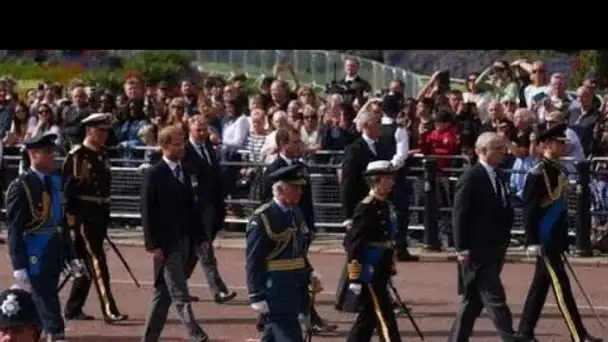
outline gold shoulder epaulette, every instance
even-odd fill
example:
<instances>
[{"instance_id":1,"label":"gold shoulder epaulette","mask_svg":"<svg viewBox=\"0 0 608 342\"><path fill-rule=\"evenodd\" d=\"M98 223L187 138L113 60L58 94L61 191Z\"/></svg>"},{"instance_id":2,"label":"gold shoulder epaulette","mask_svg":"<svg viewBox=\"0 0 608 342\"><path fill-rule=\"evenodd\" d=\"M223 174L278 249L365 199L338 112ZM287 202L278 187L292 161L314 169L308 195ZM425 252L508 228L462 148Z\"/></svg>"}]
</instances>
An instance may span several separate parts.
<instances>
[{"instance_id":1,"label":"gold shoulder epaulette","mask_svg":"<svg viewBox=\"0 0 608 342\"><path fill-rule=\"evenodd\" d=\"M264 203L257 208L256 209L253 214L256 215L258 215L266 211L271 206L271 202L268 202Z\"/></svg>"},{"instance_id":2,"label":"gold shoulder epaulette","mask_svg":"<svg viewBox=\"0 0 608 342\"><path fill-rule=\"evenodd\" d=\"M361 203L367 204L371 203L374 198L374 196L370 195L366 196L361 202Z\"/></svg>"},{"instance_id":3,"label":"gold shoulder epaulette","mask_svg":"<svg viewBox=\"0 0 608 342\"><path fill-rule=\"evenodd\" d=\"M83 145L77 144L79 145L75 145L69 152L69 154L72 154L78 151L82 146Z\"/></svg>"}]
</instances>

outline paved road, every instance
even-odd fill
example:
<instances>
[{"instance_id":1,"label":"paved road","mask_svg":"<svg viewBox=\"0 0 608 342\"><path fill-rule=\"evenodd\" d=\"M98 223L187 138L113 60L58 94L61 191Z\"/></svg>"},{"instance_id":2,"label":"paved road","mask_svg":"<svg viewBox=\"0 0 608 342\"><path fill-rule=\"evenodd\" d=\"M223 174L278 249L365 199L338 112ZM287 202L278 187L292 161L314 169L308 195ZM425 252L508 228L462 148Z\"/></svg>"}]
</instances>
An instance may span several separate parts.
<instances>
[{"instance_id":1,"label":"paved road","mask_svg":"<svg viewBox=\"0 0 608 342\"><path fill-rule=\"evenodd\" d=\"M399 263L396 282L402 296L413 305L415 317L429 341L445 341L456 309L455 265L450 262ZM139 341L151 291L151 260L141 247L122 246L121 250L131 265L136 275L144 286L140 290L134 286L114 255L109 255L114 294L118 300L120 309L133 318L119 326L108 327L97 321L73 323L68 323L70 341L113 341L124 342ZM243 251L236 249L220 249L217 254L225 280L240 294L236 299L227 305L220 305L210 302L202 272L198 269L191 280L191 291L202 298L204 302L195 304L195 311L202 325L214 341L245 341L258 338L254 326L254 315L246 303ZM318 309L323 317L339 325L339 330L335 335L315 338L316 341L343 341L354 319L354 315L335 312L333 308L333 293L343 259L343 255L314 253L311 258L318 271L322 274L325 291L319 298ZM503 280L507 290L508 300L517 323L525 293L531 278L532 266L527 264L507 264L503 273ZM602 268L577 266L576 270L594 303L602 315L608 315L608 271ZM548 306L539 324L538 333L542 341L569 341L566 327L550 295ZM163 341L186 341L186 333L171 310L170 319L163 333ZM496 341L497 337L490 322L485 315L477 322L474 341ZM417 340L412 328L407 319L401 318L399 322L404 340ZM596 334L602 335L597 322L593 319L589 310L584 308L583 312L588 329ZM95 296L91 296L85 311L99 318L100 312L98 301ZM3 267L0 271L0 286L10 286L11 267ZM5 246L0 246L3 265L9 265ZM584 303L577 294L578 303ZM61 296L65 298L65 289Z\"/></svg>"}]
</instances>

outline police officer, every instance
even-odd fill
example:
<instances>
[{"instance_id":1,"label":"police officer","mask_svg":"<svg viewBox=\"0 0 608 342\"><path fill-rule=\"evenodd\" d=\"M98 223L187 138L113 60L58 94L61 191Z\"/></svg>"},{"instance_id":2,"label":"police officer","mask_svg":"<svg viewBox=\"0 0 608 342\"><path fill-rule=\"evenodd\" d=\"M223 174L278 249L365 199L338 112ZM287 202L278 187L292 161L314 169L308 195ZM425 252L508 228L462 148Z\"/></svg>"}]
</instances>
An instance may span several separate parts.
<instances>
[{"instance_id":1,"label":"police officer","mask_svg":"<svg viewBox=\"0 0 608 342\"><path fill-rule=\"evenodd\" d=\"M302 191L301 186L305 184L304 173L301 165L295 164L277 170L267 177L272 183L273 199L256 209L249 222L246 234L246 273L248 292L252 309L258 313L267 314L261 341L303 342L302 330L298 319L299 313L308 311L309 299L308 289L314 274L306 255L309 233L302 212L298 206Z\"/></svg>"},{"instance_id":2,"label":"police officer","mask_svg":"<svg viewBox=\"0 0 608 342\"><path fill-rule=\"evenodd\" d=\"M9 251L14 271L14 277L20 285L30 288L49 341L59 341L64 339L64 326L58 294L56 289L64 261L74 256L65 254L71 250L64 245L69 238L63 229L58 226L62 220L61 181L59 177L50 175L54 168L55 134L36 136L24 143L31 163L29 170L13 181L9 186L6 198ZM82 268L82 262L74 259L71 263L73 267Z\"/></svg>"},{"instance_id":3,"label":"police officer","mask_svg":"<svg viewBox=\"0 0 608 342\"><path fill-rule=\"evenodd\" d=\"M110 286L110 280L103 243L106 237L110 216L110 187L111 178L109 161L103 148L110 129L110 118L109 114L93 113L81 122L86 127L86 135L82 145L75 146L69 153L63 165L62 175L65 201L65 218L68 227L76 233L75 245L76 253L83 259L91 277L82 277L74 281L64 312L66 319L71 320L92 320L93 317L86 315L82 310L93 280L99 297L104 320L109 325L129 318L118 311Z\"/></svg>"},{"instance_id":4,"label":"police officer","mask_svg":"<svg viewBox=\"0 0 608 342\"><path fill-rule=\"evenodd\" d=\"M582 322L580 314L573 296L570 284L564 265L564 252L568 249L567 194L568 183L563 167L557 159L568 154L567 140L565 135L566 125L560 125L549 129L537 137L537 141L541 144L543 151L543 160L531 169L526 178L523 195L524 207L524 226L526 234L526 244L528 251L536 255L536 264L533 279L528 292L521 317L518 332L524 338L530 341L536 341L534 337L534 331L544 305L549 288L552 288L561 312L572 337L573 341L599 342L603 340L589 335Z\"/></svg>"},{"instance_id":5,"label":"police officer","mask_svg":"<svg viewBox=\"0 0 608 342\"><path fill-rule=\"evenodd\" d=\"M0 293L0 341L37 342L40 338L42 329L39 317L32 295L28 292L17 287L13 287Z\"/></svg>"},{"instance_id":6,"label":"police officer","mask_svg":"<svg viewBox=\"0 0 608 342\"><path fill-rule=\"evenodd\" d=\"M395 182L395 170L389 160L370 161L366 169L365 176L370 188L370 193L356 206L351 229L347 231L344 242L348 263L348 289L345 295L343 305L344 311L353 312L360 311L356 321L350 332L347 341L370 341L375 328L381 335L381 340L396 342L401 340L391 298L388 291L388 284L390 277L396 274L394 255L395 237L397 233L396 214L392 204L387 201Z\"/></svg>"}]
</instances>

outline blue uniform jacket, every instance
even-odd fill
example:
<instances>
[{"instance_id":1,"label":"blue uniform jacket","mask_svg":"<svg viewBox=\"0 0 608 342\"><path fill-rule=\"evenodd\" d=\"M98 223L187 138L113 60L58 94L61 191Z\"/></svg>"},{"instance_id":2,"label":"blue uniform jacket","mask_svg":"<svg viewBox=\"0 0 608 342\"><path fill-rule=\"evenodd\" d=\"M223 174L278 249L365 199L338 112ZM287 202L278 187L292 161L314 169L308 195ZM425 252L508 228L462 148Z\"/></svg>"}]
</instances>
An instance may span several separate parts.
<instances>
[{"instance_id":1,"label":"blue uniform jacket","mask_svg":"<svg viewBox=\"0 0 608 342\"><path fill-rule=\"evenodd\" d=\"M289 211L283 208L273 200L263 205L256 210L250 219L246 234L246 279L251 302L266 300L270 308L271 313L299 313L308 300L308 287L312 268L307 258L306 253L308 245L309 233L299 207L294 207Z\"/></svg>"},{"instance_id":2,"label":"blue uniform jacket","mask_svg":"<svg viewBox=\"0 0 608 342\"><path fill-rule=\"evenodd\" d=\"M40 176L30 169L30 170L13 181L9 186L6 199L9 251L13 269L27 269L29 276L36 276L45 271L59 272L63 255L62 237L58 226L62 216L61 179L56 175L51 175L51 193L48 192Z\"/></svg>"}]
</instances>

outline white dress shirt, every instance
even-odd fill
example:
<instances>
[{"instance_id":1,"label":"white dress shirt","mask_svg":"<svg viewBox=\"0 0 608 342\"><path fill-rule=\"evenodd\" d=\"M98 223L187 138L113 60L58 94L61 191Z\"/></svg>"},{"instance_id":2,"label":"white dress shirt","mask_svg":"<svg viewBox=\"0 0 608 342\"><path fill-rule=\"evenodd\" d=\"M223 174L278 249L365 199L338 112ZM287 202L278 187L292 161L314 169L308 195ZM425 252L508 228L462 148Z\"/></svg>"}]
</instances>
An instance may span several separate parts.
<instances>
[{"instance_id":1,"label":"white dress shirt","mask_svg":"<svg viewBox=\"0 0 608 342\"><path fill-rule=\"evenodd\" d=\"M237 147L242 147L244 144L248 134L250 130L248 117L244 115L240 115L240 116L224 126L222 132L222 141L223 145Z\"/></svg>"},{"instance_id":2,"label":"white dress shirt","mask_svg":"<svg viewBox=\"0 0 608 342\"><path fill-rule=\"evenodd\" d=\"M363 132L362 137L367 144L370 151L375 155L377 155L377 151L375 147L376 147L377 142L374 140L370 138L364 133Z\"/></svg>"},{"instance_id":3,"label":"white dress shirt","mask_svg":"<svg viewBox=\"0 0 608 342\"><path fill-rule=\"evenodd\" d=\"M408 133L406 129L402 127L397 127L394 136L396 143L396 152L391 160L391 164L396 168L400 168L404 165L409 153L409 137ZM393 124L394 121L395 120L387 116L382 116L382 124L388 125Z\"/></svg>"},{"instance_id":4,"label":"white dress shirt","mask_svg":"<svg viewBox=\"0 0 608 342\"><path fill-rule=\"evenodd\" d=\"M501 186L502 202L504 206L506 203L506 192L502 180L498 179L498 183L497 180L497 174L495 168L489 165L485 162L481 160L478 162L483 166L487 173L491 181L494 191L495 194L497 194L497 186Z\"/></svg>"}]
</instances>

